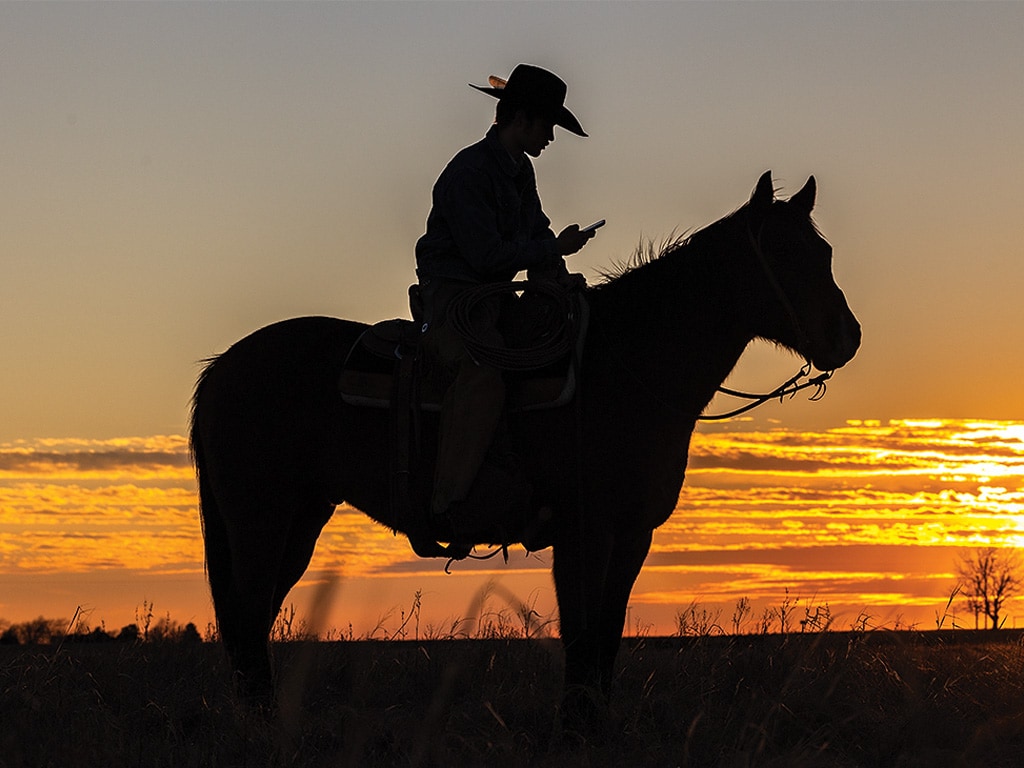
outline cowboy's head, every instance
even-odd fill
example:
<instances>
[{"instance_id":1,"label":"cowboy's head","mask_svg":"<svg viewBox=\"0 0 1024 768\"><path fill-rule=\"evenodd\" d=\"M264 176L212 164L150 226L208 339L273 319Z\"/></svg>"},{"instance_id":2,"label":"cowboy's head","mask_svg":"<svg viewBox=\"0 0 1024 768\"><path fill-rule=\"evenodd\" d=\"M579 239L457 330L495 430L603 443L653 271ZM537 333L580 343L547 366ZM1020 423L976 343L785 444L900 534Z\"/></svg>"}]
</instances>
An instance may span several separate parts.
<instances>
[{"instance_id":1,"label":"cowboy's head","mask_svg":"<svg viewBox=\"0 0 1024 768\"><path fill-rule=\"evenodd\" d=\"M558 76L544 69L529 64L519 64L506 80L492 75L489 79L489 86L471 86L498 99L496 121L501 129L518 121L522 135L523 150L536 157L554 139L553 126L558 125L579 136L587 136L576 117L564 105L567 86Z\"/></svg>"}]
</instances>

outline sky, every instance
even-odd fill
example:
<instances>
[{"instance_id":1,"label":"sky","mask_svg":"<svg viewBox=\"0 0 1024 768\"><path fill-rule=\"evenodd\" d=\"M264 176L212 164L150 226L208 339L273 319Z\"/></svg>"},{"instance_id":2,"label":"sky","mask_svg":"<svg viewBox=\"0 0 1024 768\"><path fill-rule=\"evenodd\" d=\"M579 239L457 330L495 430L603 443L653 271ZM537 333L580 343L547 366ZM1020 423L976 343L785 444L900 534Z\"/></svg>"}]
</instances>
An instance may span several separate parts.
<instances>
[{"instance_id":1,"label":"sky","mask_svg":"<svg viewBox=\"0 0 1024 768\"><path fill-rule=\"evenodd\" d=\"M570 84L567 101L591 138L563 133L536 163L541 196L555 228L605 218L609 222L569 266L593 279L644 242L699 228L745 203L760 173L771 169L781 197L794 193L813 173L818 183L817 223L834 247L836 276L865 331L858 357L835 376L823 401L766 405L754 421L705 430L708 439L735 430L814 441L860 424L999 423L1010 432L1022 421L1024 241L1024 106L1019 49L1024 3L416 3L0 3L0 351L0 456L32 456L35 468L1 472L6 543L0 553L0 617L73 614L76 590L90 580L109 585L84 601L115 622L145 597L189 616L207 616L192 480L183 446L189 398L202 361L258 327L292 316L322 314L367 321L406 315L405 297L434 179L452 154L486 132L495 102L467 86L527 62L550 68ZM730 386L764 390L790 375L798 361L767 346L754 346L730 379ZM51 463L75 451L96 456L142 451L147 460L82 477L78 465L53 484ZM519 595L551 589L543 566L534 573L507 575ZM409 574L427 567L409 558L403 543L372 537ZM51 534L53 551L11 549L29 529ZM91 513L121 528L109 563ZM806 476L782 473L771 483L798 497ZM329 541L364 530L339 513ZM670 527L700 514L685 494ZM394 595L400 603L416 590L416 576L404 576ZM936 574L950 570L947 552L930 564ZM148 594L109 597L126 584ZM783 541L776 546L783 560L798 549ZM687 579L669 591L685 602ZM167 454L157 472L149 453ZM139 581L157 563L161 576Z\"/></svg>"}]
</instances>

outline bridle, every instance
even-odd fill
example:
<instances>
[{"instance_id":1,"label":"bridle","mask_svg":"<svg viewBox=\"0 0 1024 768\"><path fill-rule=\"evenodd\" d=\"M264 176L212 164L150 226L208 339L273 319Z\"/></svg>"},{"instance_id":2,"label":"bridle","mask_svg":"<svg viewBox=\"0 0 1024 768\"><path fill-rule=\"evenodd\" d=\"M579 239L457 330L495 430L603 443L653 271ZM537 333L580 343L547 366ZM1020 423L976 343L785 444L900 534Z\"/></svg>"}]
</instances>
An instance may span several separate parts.
<instances>
[{"instance_id":1,"label":"bridle","mask_svg":"<svg viewBox=\"0 0 1024 768\"><path fill-rule=\"evenodd\" d=\"M815 392L809 399L816 402L822 399L826 393L826 384L835 371L827 371L810 378L812 364L805 357L805 362L796 374L770 392L762 394L748 393L719 386L717 391L728 396L753 401L725 413L698 416L698 420L707 421L723 420L742 414L776 398L782 401L809 387L815 387ZM785 292L761 247L760 243L764 228L763 220L755 238L748 221L746 227L747 237L767 279L796 333L801 344L806 348L809 344L809 339L789 298Z\"/></svg>"}]
</instances>

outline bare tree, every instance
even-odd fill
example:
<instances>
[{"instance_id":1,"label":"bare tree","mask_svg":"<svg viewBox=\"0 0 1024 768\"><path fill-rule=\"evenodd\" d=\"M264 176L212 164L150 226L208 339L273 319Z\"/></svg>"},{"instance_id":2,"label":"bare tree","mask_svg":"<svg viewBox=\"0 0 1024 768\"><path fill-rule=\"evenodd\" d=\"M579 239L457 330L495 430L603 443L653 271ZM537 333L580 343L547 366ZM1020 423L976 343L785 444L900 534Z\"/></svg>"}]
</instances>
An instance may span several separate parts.
<instances>
[{"instance_id":1,"label":"bare tree","mask_svg":"<svg viewBox=\"0 0 1024 768\"><path fill-rule=\"evenodd\" d=\"M1007 600L1019 592L1024 580L1024 565L1018 550L992 547L960 554L957 570L962 586L961 592L967 600L969 608L977 618L983 614L991 623L989 629L999 629L1005 621L1001 614Z\"/></svg>"}]
</instances>

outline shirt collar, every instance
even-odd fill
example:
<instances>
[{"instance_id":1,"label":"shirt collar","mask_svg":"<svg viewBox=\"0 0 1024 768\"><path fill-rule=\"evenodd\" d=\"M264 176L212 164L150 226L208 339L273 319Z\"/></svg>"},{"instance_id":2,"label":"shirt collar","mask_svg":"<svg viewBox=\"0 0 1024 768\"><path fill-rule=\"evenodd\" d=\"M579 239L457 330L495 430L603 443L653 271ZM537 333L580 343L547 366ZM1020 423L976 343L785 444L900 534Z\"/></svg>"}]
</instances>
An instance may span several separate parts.
<instances>
[{"instance_id":1,"label":"shirt collar","mask_svg":"<svg viewBox=\"0 0 1024 768\"><path fill-rule=\"evenodd\" d=\"M522 168L526 158L524 153L514 154L508 151L500 141L498 137L498 127L496 124L491 126L485 137L491 145L500 167L504 171L511 176L515 176Z\"/></svg>"}]
</instances>

